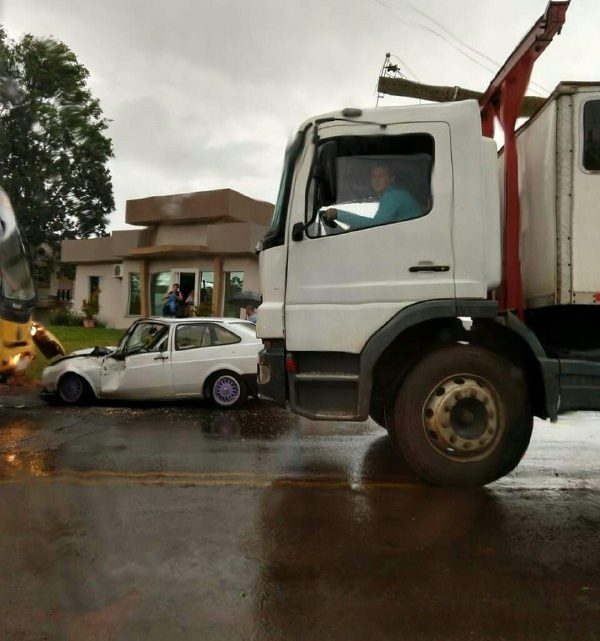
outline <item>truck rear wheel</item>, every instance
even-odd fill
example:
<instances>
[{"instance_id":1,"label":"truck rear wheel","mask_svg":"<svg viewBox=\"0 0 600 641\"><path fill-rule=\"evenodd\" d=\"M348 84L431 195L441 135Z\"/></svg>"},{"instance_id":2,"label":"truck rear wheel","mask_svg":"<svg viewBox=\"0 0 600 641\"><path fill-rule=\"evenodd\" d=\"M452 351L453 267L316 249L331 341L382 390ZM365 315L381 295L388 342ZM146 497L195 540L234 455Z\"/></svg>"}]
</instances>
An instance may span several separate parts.
<instances>
[{"instance_id":1,"label":"truck rear wheel","mask_svg":"<svg viewBox=\"0 0 600 641\"><path fill-rule=\"evenodd\" d=\"M533 423L526 383L521 369L498 355L478 346L457 344L431 352L419 362L403 381L397 393L390 428L391 436L409 465L423 480L434 485L467 487L485 485L508 473L519 463L529 444Z\"/></svg>"}]
</instances>

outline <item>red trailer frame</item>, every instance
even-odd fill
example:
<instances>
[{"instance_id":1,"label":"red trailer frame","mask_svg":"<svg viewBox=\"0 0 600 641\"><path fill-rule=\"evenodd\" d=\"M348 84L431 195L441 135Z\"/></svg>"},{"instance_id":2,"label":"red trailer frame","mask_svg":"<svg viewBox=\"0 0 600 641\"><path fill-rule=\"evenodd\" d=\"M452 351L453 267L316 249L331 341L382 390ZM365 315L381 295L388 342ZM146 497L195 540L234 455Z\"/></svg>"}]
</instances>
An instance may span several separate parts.
<instances>
[{"instance_id":1,"label":"red trailer frame","mask_svg":"<svg viewBox=\"0 0 600 641\"><path fill-rule=\"evenodd\" d=\"M570 0L550 1L543 14L507 59L479 100L483 135L489 137L494 136L494 122L496 117L503 129L505 139L504 148L504 214L505 218L502 259L502 278L499 303L502 310L516 311L519 317L523 317L522 289L520 255L520 214L518 172L518 162L515 135L515 126L529 81L534 63L561 29L565 21Z\"/></svg>"}]
</instances>

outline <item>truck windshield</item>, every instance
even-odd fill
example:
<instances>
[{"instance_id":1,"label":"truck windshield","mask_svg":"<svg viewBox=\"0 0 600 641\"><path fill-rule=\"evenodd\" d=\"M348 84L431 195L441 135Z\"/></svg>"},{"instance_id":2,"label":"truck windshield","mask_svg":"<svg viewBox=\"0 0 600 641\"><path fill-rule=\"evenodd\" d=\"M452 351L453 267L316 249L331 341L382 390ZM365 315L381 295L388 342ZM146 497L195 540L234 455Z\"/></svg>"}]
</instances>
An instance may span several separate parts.
<instances>
[{"instance_id":1,"label":"truck windshield","mask_svg":"<svg viewBox=\"0 0 600 641\"><path fill-rule=\"evenodd\" d=\"M268 231L263 240L263 249L284 244L285 223L294 171L297 160L303 148L306 128L298 132L294 140L288 147L285 154L284 166L277 199L272 220Z\"/></svg>"},{"instance_id":2,"label":"truck windshield","mask_svg":"<svg viewBox=\"0 0 600 641\"><path fill-rule=\"evenodd\" d=\"M0 298L25 303L33 302L35 298L35 290L28 262L20 235L16 224L16 220L9 200L5 193L0 190Z\"/></svg>"}]
</instances>

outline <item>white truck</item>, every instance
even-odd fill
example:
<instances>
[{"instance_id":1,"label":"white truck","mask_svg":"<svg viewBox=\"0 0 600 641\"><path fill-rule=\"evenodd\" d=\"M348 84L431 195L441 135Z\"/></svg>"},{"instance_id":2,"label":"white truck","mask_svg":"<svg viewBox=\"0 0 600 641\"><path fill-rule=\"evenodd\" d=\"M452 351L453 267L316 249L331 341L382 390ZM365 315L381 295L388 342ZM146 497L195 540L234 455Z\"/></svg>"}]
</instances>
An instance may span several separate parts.
<instances>
[{"instance_id":1,"label":"white truck","mask_svg":"<svg viewBox=\"0 0 600 641\"><path fill-rule=\"evenodd\" d=\"M560 28L569 2L553 2L503 67L481 100L368 110L348 109L307 120L287 150L280 190L271 226L260 247L262 304L258 314L258 332L265 345L259 359L260 397L291 407L294 412L315 419L353 421L372 419L386 428L401 455L419 476L432 484L466 486L486 484L513 470L529 445L534 416L555 420L560 412L600 408L600 84L562 83L530 120L515 133L514 126L533 62ZM507 142L499 157L492 133L493 116L500 116Z\"/></svg>"}]
</instances>

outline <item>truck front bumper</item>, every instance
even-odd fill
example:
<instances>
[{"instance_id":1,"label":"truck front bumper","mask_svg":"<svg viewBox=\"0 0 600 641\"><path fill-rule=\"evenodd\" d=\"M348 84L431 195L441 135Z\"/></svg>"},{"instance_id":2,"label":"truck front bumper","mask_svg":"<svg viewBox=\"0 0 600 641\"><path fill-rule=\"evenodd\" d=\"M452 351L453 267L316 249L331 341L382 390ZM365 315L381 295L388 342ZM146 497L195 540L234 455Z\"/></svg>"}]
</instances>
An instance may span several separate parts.
<instances>
[{"instance_id":1,"label":"truck front bumper","mask_svg":"<svg viewBox=\"0 0 600 641\"><path fill-rule=\"evenodd\" d=\"M285 366L285 341L280 339L274 340L265 339L263 350L259 353L258 370L258 378L259 398L276 404L285 407L287 398L287 388Z\"/></svg>"}]
</instances>

